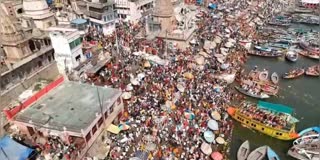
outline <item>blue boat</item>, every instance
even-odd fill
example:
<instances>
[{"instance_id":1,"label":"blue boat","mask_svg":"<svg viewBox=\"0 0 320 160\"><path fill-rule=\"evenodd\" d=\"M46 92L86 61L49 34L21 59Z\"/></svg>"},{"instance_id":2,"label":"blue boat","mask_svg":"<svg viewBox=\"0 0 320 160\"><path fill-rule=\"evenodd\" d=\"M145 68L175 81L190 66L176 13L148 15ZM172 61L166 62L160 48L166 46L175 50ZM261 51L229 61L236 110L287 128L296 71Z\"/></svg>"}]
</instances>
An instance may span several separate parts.
<instances>
[{"instance_id":1,"label":"blue boat","mask_svg":"<svg viewBox=\"0 0 320 160\"><path fill-rule=\"evenodd\" d=\"M266 52L271 52L272 50L273 49L269 47L259 46L255 46L255 49Z\"/></svg>"},{"instance_id":2,"label":"blue boat","mask_svg":"<svg viewBox=\"0 0 320 160\"><path fill-rule=\"evenodd\" d=\"M319 134L320 132L320 126L313 126L315 127L310 127L305 129L300 132L299 132L298 136L299 134L299 137L309 134L315 133Z\"/></svg>"},{"instance_id":3,"label":"blue boat","mask_svg":"<svg viewBox=\"0 0 320 160\"><path fill-rule=\"evenodd\" d=\"M268 160L280 160L279 156L269 147L267 149L267 154Z\"/></svg>"}]
</instances>

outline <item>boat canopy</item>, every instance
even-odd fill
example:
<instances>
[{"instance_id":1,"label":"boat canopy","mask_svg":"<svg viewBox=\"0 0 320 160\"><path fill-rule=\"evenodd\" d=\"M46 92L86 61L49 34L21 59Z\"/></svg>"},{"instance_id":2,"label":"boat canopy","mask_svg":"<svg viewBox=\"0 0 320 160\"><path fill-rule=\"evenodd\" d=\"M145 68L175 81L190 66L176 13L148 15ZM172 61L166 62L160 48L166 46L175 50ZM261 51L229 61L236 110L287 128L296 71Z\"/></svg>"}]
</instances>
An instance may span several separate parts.
<instances>
[{"instance_id":1,"label":"boat canopy","mask_svg":"<svg viewBox=\"0 0 320 160\"><path fill-rule=\"evenodd\" d=\"M264 101L259 101L258 104L258 108L270 110L275 112L289 114L291 115L293 113L293 109L290 107L284 105L278 104L269 103Z\"/></svg>"}]
</instances>

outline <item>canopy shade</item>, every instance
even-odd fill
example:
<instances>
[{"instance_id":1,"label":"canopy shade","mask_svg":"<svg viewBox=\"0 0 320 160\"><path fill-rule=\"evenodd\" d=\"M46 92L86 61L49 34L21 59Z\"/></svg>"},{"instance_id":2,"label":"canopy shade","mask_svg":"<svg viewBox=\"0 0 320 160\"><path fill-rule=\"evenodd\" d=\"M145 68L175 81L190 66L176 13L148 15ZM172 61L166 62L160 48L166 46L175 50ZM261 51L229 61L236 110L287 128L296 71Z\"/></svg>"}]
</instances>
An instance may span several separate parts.
<instances>
[{"instance_id":1,"label":"canopy shade","mask_svg":"<svg viewBox=\"0 0 320 160\"><path fill-rule=\"evenodd\" d=\"M273 111L274 112L289 114L291 115L293 113L293 109L290 107L284 105L278 104L269 103L264 101L259 101L258 104L258 108L269 110Z\"/></svg>"},{"instance_id":2,"label":"canopy shade","mask_svg":"<svg viewBox=\"0 0 320 160\"><path fill-rule=\"evenodd\" d=\"M0 141L0 159L3 160L7 160L5 159L12 160L24 160L28 159L29 155L33 152L33 149L26 147L15 141L8 136L4 136Z\"/></svg>"},{"instance_id":3,"label":"canopy shade","mask_svg":"<svg viewBox=\"0 0 320 160\"><path fill-rule=\"evenodd\" d=\"M110 133L118 134L120 131L119 127L115 125L112 124L111 123L107 129L107 131L112 132Z\"/></svg>"}]
</instances>

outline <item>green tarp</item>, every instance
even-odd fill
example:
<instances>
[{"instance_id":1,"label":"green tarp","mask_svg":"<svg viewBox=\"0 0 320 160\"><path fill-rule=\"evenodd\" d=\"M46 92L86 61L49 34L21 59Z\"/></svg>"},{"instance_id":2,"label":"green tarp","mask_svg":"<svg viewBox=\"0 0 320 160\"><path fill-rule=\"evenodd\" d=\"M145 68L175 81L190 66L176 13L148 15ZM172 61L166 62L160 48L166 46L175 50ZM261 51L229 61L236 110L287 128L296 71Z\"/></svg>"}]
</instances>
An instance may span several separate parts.
<instances>
[{"instance_id":1,"label":"green tarp","mask_svg":"<svg viewBox=\"0 0 320 160\"><path fill-rule=\"evenodd\" d=\"M284 105L278 104L269 103L264 101L259 101L258 104L258 108L265 109L280 113L284 113L292 115L291 114L293 113L293 109L290 107Z\"/></svg>"}]
</instances>

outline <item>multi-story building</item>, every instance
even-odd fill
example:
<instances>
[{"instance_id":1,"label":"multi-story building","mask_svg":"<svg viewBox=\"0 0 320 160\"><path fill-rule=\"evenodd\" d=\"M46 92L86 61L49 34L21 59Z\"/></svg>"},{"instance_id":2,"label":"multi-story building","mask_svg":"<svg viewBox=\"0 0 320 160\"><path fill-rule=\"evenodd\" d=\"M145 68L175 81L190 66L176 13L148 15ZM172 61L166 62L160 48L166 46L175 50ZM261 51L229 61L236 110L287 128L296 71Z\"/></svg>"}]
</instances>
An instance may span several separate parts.
<instances>
[{"instance_id":1,"label":"multi-story building","mask_svg":"<svg viewBox=\"0 0 320 160\"><path fill-rule=\"evenodd\" d=\"M119 18L122 20L127 21L134 23L138 22L141 18L147 16L145 15L151 14L154 4L154 0L115 0L117 13Z\"/></svg>"},{"instance_id":2,"label":"multi-story building","mask_svg":"<svg viewBox=\"0 0 320 160\"><path fill-rule=\"evenodd\" d=\"M117 89L95 86L90 85L92 84L83 84L76 82L69 81L61 82L61 78L48 85L44 91L38 91L42 93L29 106L19 107L25 109L21 112L15 112L12 110L5 110L5 113L12 122L18 126L19 130L29 138L35 141L34 139L46 139L42 141L33 142L43 145L48 144L47 138L54 137L61 140L63 145L67 144L74 147L73 151L64 152L63 154L68 155L70 159L79 160L83 158L87 151L92 145L103 130L114 122L118 123L118 115L123 112L123 102L121 96L122 92ZM51 156L48 149L43 152L48 154L47 156ZM53 152L59 152L58 149Z\"/></svg>"},{"instance_id":3,"label":"multi-story building","mask_svg":"<svg viewBox=\"0 0 320 160\"><path fill-rule=\"evenodd\" d=\"M320 0L301 0L300 2L302 6L307 7L305 8L316 9L318 7L320 7Z\"/></svg>"},{"instance_id":4,"label":"multi-story building","mask_svg":"<svg viewBox=\"0 0 320 160\"><path fill-rule=\"evenodd\" d=\"M37 81L40 79L53 79L58 76L58 72L54 58L54 51L51 45L50 39L38 29L27 28L23 28L14 17L7 15L4 10L0 7L0 41L3 54L0 57L0 109L9 105L12 101L17 100L20 94L30 87Z\"/></svg>"},{"instance_id":5,"label":"multi-story building","mask_svg":"<svg viewBox=\"0 0 320 160\"><path fill-rule=\"evenodd\" d=\"M105 34L110 34L115 30L116 14L115 5L114 0L89 0L85 1L77 1L77 4L79 9L84 15L88 17L90 26L94 27Z\"/></svg>"},{"instance_id":6,"label":"multi-story building","mask_svg":"<svg viewBox=\"0 0 320 160\"><path fill-rule=\"evenodd\" d=\"M8 16L9 15L11 17L19 17L21 16L23 12L22 1L20 0L6 0L1 3L1 6Z\"/></svg>"},{"instance_id":7,"label":"multi-story building","mask_svg":"<svg viewBox=\"0 0 320 160\"><path fill-rule=\"evenodd\" d=\"M64 26L60 25L62 26L48 28L50 31L49 35L52 43L52 45L55 51L55 58L60 73L63 74L69 73L72 69L77 68L81 61L82 62L86 59L84 55L83 56L82 45L82 38L78 29L69 27L70 26Z\"/></svg>"}]
</instances>

